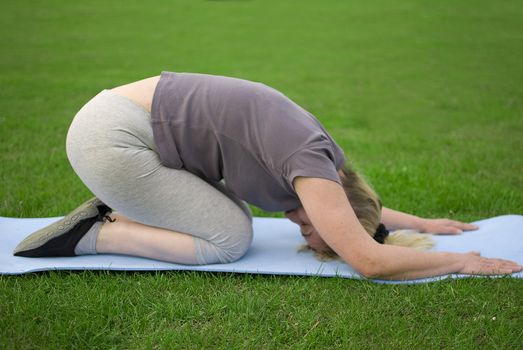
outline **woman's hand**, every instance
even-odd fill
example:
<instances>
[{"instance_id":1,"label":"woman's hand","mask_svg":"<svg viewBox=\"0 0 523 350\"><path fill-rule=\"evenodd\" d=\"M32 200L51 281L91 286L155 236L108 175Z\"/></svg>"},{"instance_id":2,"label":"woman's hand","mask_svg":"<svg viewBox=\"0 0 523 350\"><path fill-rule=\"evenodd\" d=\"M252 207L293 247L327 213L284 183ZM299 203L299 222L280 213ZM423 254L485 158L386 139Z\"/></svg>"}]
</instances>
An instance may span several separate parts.
<instances>
[{"instance_id":1,"label":"woman's hand","mask_svg":"<svg viewBox=\"0 0 523 350\"><path fill-rule=\"evenodd\" d=\"M523 267L517 263L509 260L490 258L481 257L479 252L474 251L464 254L463 267L457 272L462 274L479 275L486 275L509 274L522 271Z\"/></svg>"},{"instance_id":2,"label":"woman's hand","mask_svg":"<svg viewBox=\"0 0 523 350\"><path fill-rule=\"evenodd\" d=\"M421 232L425 233L440 234L449 234L454 235L461 234L465 230L477 230L479 227L475 225L453 220L443 218L441 219L421 219L418 225L417 229Z\"/></svg>"}]
</instances>

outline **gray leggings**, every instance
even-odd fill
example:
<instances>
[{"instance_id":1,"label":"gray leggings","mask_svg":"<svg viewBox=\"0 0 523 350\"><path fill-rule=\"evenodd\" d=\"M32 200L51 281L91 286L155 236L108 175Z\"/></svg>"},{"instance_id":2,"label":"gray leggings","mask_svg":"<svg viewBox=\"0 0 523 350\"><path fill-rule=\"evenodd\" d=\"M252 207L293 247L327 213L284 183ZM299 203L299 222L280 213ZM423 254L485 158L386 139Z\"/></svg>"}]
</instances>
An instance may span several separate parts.
<instances>
[{"instance_id":1,"label":"gray leggings","mask_svg":"<svg viewBox=\"0 0 523 350\"><path fill-rule=\"evenodd\" d=\"M196 257L199 264L223 263L235 261L245 254L252 242L252 214L246 203L227 191L222 182L209 182L183 169L168 168L161 164L156 146L154 142L149 112L132 101L109 90L103 90L82 107L73 120L68 131L66 142L66 152L72 168L87 187L101 200L116 212L120 213L134 221L144 224L193 235L196 251Z\"/></svg>"}]
</instances>

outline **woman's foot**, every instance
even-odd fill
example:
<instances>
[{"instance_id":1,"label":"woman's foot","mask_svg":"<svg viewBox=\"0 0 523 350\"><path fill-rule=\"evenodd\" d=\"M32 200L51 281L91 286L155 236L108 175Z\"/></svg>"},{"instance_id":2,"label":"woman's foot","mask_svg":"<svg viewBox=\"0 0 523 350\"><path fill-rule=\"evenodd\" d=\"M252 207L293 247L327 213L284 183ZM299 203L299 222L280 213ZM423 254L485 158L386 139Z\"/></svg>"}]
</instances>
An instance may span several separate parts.
<instances>
[{"instance_id":1,"label":"woman's foot","mask_svg":"<svg viewBox=\"0 0 523 350\"><path fill-rule=\"evenodd\" d=\"M75 256L75 247L81 239L89 230L95 222L108 220L113 221L108 215L113 210L95 197L85 202L65 217L54 223L33 233L20 242L13 252L15 256L34 257L67 256Z\"/></svg>"}]
</instances>

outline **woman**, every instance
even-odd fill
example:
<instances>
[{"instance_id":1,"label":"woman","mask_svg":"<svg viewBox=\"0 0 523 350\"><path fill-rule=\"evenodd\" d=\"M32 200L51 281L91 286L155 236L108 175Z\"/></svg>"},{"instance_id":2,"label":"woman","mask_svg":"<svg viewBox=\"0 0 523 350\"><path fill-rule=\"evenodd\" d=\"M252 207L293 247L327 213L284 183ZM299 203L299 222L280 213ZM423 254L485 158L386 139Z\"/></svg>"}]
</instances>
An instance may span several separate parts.
<instances>
[{"instance_id":1,"label":"woman","mask_svg":"<svg viewBox=\"0 0 523 350\"><path fill-rule=\"evenodd\" d=\"M301 227L301 231L312 250L329 255L336 254L365 277L391 279L416 278L452 273L504 274L520 271L522 267L511 261L483 258L474 252L466 254L426 252L410 248L427 246L427 240L414 235L388 236L387 228L411 228L422 232L453 233L475 229L474 225L444 219L430 220L383 208L377 196L366 182L346 165L343 152L314 116L277 91L263 84L229 77L163 71L160 75L101 92L80 109L69 128L66 144L68 158L76 174L96 196L56 223L32 234L15 248L15 255L33 257L111 253L133 255L184 264L207 264L232 262L244 255L252 241L252 216L246 202L268 211L285 211L286 216Z\"/></svg>"}]
</instances>

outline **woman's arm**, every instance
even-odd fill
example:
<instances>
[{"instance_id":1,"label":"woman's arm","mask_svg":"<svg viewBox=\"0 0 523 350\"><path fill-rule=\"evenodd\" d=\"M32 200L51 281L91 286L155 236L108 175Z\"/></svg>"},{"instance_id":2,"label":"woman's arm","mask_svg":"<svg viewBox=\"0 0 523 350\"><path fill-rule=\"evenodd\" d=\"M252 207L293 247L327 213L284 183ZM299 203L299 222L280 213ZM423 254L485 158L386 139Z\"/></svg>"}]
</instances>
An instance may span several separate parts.
<instances>
[{"instance_id":1,"label":"woman's arm","mask_svg":"<svg viewBox=\"0 0 523 350\"><path fill-rule=\"evenodd\" d=\"M382 216L381 221L388 229L392 230L401 229L419 229L422 225L422 218L409 214L383 207L382 206Z\"/></svg>"},{"instance_id":2,"label":"woman's arm","mask_svg":"<svg viewBox=\"0 0 523 350\"><path fill-rule=\"evenodd\" d=\"M362 275L368 278L401 279L410 279L434 276L456 272L484 274L502 274L520 271L522 267L513 262L497 259L485 259L474 253L465 254L440 252L424 252L409 248L380 244L374 241L360 224L341 186L333 181L319 178L307 177L295 177L293 185L312 224L327 244L346 262Z\"/></svg>"},{"instance_id":3,"label":"woman's arm","mask_svg":"<svg viewBox=\"0 0 523 350\"><path fill-rule=\"evenodd\" d=\"M475 225L448 219L430 219L420 218L420 217L383 207L382 210L382 216L381 221L389 230L402 229L414 229L420 232L438 233L447 234L459 234L463 232L463 230L475 230L479 228Z\"/></svg>"}]
</instances>

